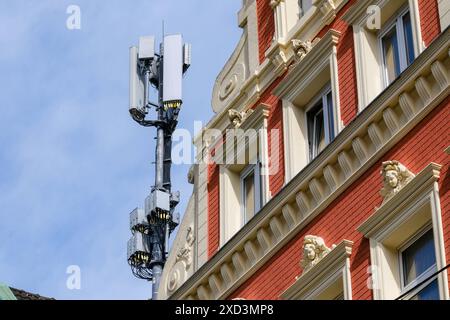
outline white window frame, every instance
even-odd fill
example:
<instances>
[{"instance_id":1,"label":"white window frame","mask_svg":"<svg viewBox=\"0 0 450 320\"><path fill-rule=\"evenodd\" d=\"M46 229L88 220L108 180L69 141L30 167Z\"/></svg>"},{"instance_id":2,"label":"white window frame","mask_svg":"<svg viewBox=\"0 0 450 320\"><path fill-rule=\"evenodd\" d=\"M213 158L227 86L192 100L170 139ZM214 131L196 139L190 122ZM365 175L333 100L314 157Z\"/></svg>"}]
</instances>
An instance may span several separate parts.
<instances>
[{"instance_id":1,"label":"white window frame","mask_svg":"<svg viewBox=\"0 0 450 320\"><path fill-rule=\"evenodd\" d=\"M378 44L380 52L380 56L382 61L382 82L385 88L389 86L390 84L388 77L383 45L383 38L394 28L397 35L397 40L399 59L399 64L400 73L397 77L408 67L406 45L406 36L404 30L403 19L405 15L409 13L411 21L411 15L409 6L405 6L399 10L397 14L390 18L390 19L381 30L378 36ZM414 59L417 58L415 51L414 53ZM411 22L411 27L413 27ZM413 45L414 48L414 42Z\"/></svg>"},{"instance_id":2,"label":"white window frame","mask_svg":"<svg viewBox=\"0 0 450 320\"><path fill-rule=\"evenodd\" d=\"M401 296L432 275L437 271L437 264L436 262L426 270L410 283L407 286L405 283L404 266L403 253L412 245L419 239L428 232L432 231L432 226L430 223L425 226L409 239L398 249L399 266L399 270L401 285ZM437 275L419 286L413 291L408 294L401 299L408 300L416 295L424 288L433 281L437 279ZM434 242L434 235L433 240Z\"/></svg>"},{"instance_id":3,"label":"white window frame","mask_svg":"<svg viewBox=\"0 0 450 320\"><path fill-rule=\"evenodd\" d=\"M336 121L336 112L333 101L333 98L331 99L332 107L332 113L331 118L329 114L328 96L331 92L332 98L333 94L331 84L327 84L308 104L305 109L305 117L307 134L308 156L310 162L316 157L317 157L320 152L316 154L310 150L310 146L309 135L310 137L309 128L309 124L308 115L321 101L324 119L325 141L327 145L333 141L337 134ZM330 134L329 129L330 121L333 127L333 132Z\"/></svg>"},{"instance_id":4,"label":"white window frame","mask_svg":"<svg viewBox=\"0 0 450 320\"><path fill-rule=\"evenodd\" d=\"M244 225L256 215L261 208L261 200L262 196L261 183L261 177L260 162L258 159L255 164L248 165L241 173L240 176L241 205L242 225ZM248 218L247 216L246 207L245 185L244 181L252 172L254 177L254 186L255 190L254 199L254 208L255 212L253 213L252 217Z\"/></svg>"},{"instance_id":5,"label":"white window frame","mask_svg":"<svg viewBox=\"0 0 450 320\"><path fill-rule=\"evenodd\" d=\"M400 2L399 0L374 0L370 1L358 1L343 15L343 19L353 27L355 54L355 60L357 84L358 100L358 111L360 112L366 108L385 88L383 75L378 78L374 81L373 74L383 74L382 50L378 40L379 32L383 32L384 27L379 30L372 30L368 29L367 25L369 14L367 10L370 5L378 6L381 10L381 18L388 16L392 6L396 6L395 8L396 12L404 7L405 9L409 9L412 30L414 53L416 59L425 49L425 45L422 39L418 0L409 0ZM390 19L388 19L382 24L386 26ZM399 16L397 13L391 16L393 17Z\"/></svg>"}]
</instances>

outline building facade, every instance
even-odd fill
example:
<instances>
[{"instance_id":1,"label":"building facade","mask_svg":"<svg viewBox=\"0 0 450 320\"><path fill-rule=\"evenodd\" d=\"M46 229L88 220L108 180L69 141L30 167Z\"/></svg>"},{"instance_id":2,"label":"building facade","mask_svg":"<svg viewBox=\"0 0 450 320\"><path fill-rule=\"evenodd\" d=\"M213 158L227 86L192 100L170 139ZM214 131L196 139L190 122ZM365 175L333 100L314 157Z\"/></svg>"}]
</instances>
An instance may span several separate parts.
<instances>
[{"instance_id":1,"label":"building facade","mask_svg":"<svg viewBox=\"0 0 450 320\"><path fill-rule=\"evenodd\" d=\"M215 115L194 140L198 161L190 170L188 178L193 185L193 191L166 265L159 290L159 299L449 299L448 266L450 254L450 132L449 128L450 46L450 3L442 0L244 0L237 17L242 36L234 52L218 76L213 90L212 105Z\"/></svg>"}]
</instances>

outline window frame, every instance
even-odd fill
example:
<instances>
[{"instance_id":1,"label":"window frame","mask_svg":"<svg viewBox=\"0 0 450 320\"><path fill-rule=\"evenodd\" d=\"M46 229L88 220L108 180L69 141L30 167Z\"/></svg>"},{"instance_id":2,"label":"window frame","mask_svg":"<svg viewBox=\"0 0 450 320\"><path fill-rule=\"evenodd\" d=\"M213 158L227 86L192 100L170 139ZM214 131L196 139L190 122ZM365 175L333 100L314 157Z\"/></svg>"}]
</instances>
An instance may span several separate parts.
<instances>
[{"instance_id":1,"label":"window frame","mask_svg":"<svg viewBox=\"0 0 450 320\"><path fill-rule=\"evenodd\" d=\"M362 112L376 97L386 89L382 77L382 59L380 55L381 51L378 41L379 28L368 26L367 19L370 14L367 12L368 4L378 6L381 10L381 22L385 27L390 18L384 19L386 17L395 17L395 14L391 15L404 7L409 8L411 23L413 48L416 59L426 48L422 38L422 33L421 24L422 18L419 11L419 0L373 0L369 2L363 1L358 1L343 14L342 19L353 27L354 48L358 101L358 113ZM375 73L380 75L376 78L372 77Z\"/></svg>"},{"instance_id":2,"label":"window frame","mask_svg":"<svg viewBox=\"0 0 450 320\"><path fill-rule=\"evenodd\" d=\"M255 164L250 164L245 167L240 174L240 204L241 209L242 225L244 225L254 217L261 208L262 200L262 195L263 193L261 187L262 186L261 179L261 172L260 167L261 162L257 159ZM246 210L246 202L245 181L248 176L252 174L253 172L253 180L255 193L254 196L254 212L253 214L249 219Z\"/></svg>"},{"instance_id":3,"label":"window frame","mask_svg":"<svg viewBox=\"0 0 450 320\"><path fill-rule=\"evenodd\" d=\"M434 264L431 266L407 285L405 283L404 264L403 253L409 248L418 240L427 233L431 231L433 236L433 248L435 251L435 243L433 229L431 223L428 223L401 245L398 249L399 268L400 282L400 295L404 294L432 275L437 271L437 261L435 260ZM430 283L437 280L437 275L419 286L402 298L402 300L408 300L415 296Z\"/></svg>"},{"instance_id":4,"label":"window frame","mask_svg":"<svg viewBox=\"0 0 450 320\"><path fill-rule=\"evenodd\" d=\"M308 152L308 161L310 162L316 158L323 151L316 151L317 154L314 154L311 149L311 145L309 128L310 128L309 120L309 116L310 112L321 104L323 115L323 122L325 134L325 147L334 140L337 134L336 130L335 117L336 112L333 101L333 92L330 82L324 86L314 98L306 105L305 110L305 117L307 134L306 136L307 140ZM329 95L331 95L331 109L332 115L329 114L330 108L329 101ZM332 127L332 132L329 131ZM316 135L314 133L313 139Z\"/></svg>"},{"instance_id":5,"label":"window frame","mask_svg":"<svg viewBox=\"0 0 450 320\"><path fill-rule=\"evenodd\" d=\"M412 19L410 10L409 5L405 5L397 11L385 24L378 34L378 38L377 40L381 58L382 76L381 82L384 90L385 89L400 76L403 71L409 66L408 61L407 42L407 38L405 33L404 24L404 17L408 14L410 15L411 27L411 33L413 33ZM398 53L399 73L392 82L389 82L387 69L386 62L386 58L384 52L384 47L383 40L393 29L395 30ZM414 55L414 59L417 58L415 53L414 46L414 36L411 50L412 48Z\"/></svg>"}]
</instances>

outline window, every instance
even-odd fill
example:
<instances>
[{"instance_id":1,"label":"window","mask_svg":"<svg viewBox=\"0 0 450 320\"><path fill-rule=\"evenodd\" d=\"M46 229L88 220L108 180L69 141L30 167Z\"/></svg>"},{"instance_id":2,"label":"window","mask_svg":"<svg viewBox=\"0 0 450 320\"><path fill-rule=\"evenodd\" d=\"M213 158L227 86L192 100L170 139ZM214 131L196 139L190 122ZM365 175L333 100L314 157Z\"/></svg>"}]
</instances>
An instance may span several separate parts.
<instances>
[{"instance_id":1,"label":"window","mask_svg":"<svg viewBox=\"0 0 450 320\"><path fill-rule=\"evenodd\" d=\"M353 26L354 35L355 61L358 96L358 108L360 112L365 108L394 80L404 71L425 48L422 38L419 13L419 0L374 0L370 2L364 1L357 1L348 11L343 14L343 19ZM373 25L367 20L369 5L376 5L380 9L379 24Z\"/></svg>"},{"instance_id":2,"label":"window","mask_svg":"<svg viewBox=\"0 0 450 320\"><path fill-rule=\"evenodd\" d=\"M411 20L409 10L403 12L392 21L388 25L380 35L380 47L382 51L383 65L383 78L385 86L386 86L393 82L415 59L413 38Z\"/></svg>"},{"instance_id":3,"label":"window","mask_svg":"<svg viewBox=\"0 0 450 320\"><path fill-rule=\"evenodd\" d=\"M264 205L268 201L270 194L268 189L269 181L269 161L267 128L268 124L269 106L260 103L254 110L242 123L240 127L227 131L225 144L220 148L216 150L216 158L225 160L219 169L219 177L220 237L220 246L222 246L252 218Z\"/></svg>"},{"instance_id":4,"label":"window","mask_svg":"<svg viewBox=\"0 0 450 320\"><path fill-rule=\"evenodd\" d=\"M305 15L305 13L309 11L312 7L312 0L300 0L298 1L299 5L299 18Z\"/></svg>"},{"instance_id":5,"label":"window","mask_svg":"<svg viewBox=\"0 0 450 320\"><path fill-rule=\"evenodd\" d=\"M309 150L309 157L310 161L316 157L335 137L334 119L333 112L333 102L331 90L329 88L317 98L310 109L307 113L308 140Z\"/></svg>"},{"instance_id":6,"label":"window","mask_svg":"<svg viewBox=\"0 0 450 320\"><path fill-rule=\"evenodd\" d=\"M431 279L427 280L432 274L446 266L446 261L438 182L441 166L431 162L407 184L386 202L376 209L375 213L357 228L364 236L370 240L370 258L371 262L370 279L375 300L408 299L440 299L447 300L449 296L447 272L441 272Z\"/></svg>"},{"instance_id":7,"label":"window","mask_svg":"<svg viewBox=\"0 0 450 320\"><path fill-rule=\"evenodd\" d=\"M241 188L242 194L241 205L243 217L243 224L247 223L255 214L261 207L261 197L262 195L261 188L259 164L259 163L249 166L245 169L241 175Z\"/></svg>"},{"instance_id":8,"label":"window","mask_svg":"<svg viewBox=\"0 0 450 320\"><path fill-rule=\"evenodd\" d=\"M285 183L287 183L306 166L314 156L318 154L343 128L340 112L339 84L337 62L337 51L336 46L340 37L340 33L331 29L318 41L300 63L296 64L274 90L274 94L282 100L283 116L283 138L285 169Z\"/></svg>"},{"instance_id":9,"label":"window","mask_svg":"<svg viewBox=\"0 0 450 320\"><path fill-rule=\"evenodd\" d=\"M414 288L414 290L405 297L406 299L421 300L439 300L439 291L436 277L435 277L416 288L415 287L430 276L437 271L436 262L435 249L432 229L428 226L427 231L419 233L416 237L400 250L399 256L400 260L402 284L402 295Z\"/></svg>"}]
</instances>

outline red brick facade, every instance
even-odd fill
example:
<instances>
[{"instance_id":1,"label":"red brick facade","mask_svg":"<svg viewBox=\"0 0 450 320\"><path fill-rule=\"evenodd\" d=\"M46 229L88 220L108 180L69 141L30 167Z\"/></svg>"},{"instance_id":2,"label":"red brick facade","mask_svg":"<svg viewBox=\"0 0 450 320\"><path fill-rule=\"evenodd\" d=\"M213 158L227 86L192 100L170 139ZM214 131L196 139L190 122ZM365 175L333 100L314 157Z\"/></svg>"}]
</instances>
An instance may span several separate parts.
<instances>
[{"instance_id":1,"label":"red brick facade","mask_svg":"<svg viewBox=\"0 0 450 320\"><path fill-rule=\"evenodd\" d=\"M367 286L368 275L367 270L370 264L369 242L355 229L374 213L374 208L382 202L379 192L382 182L380 175L381 162L393 159L398 160L416 174L431 162L435 162L443 166L439 183L444 233L444 239L450 239L450 189L449 157L444 151L450 144L448 130L448 122L450 118L449 97L424 119L405 137L368 170L326 209L303 229L300 233L276 254L250 278L228 298L239 297L249 299L279 299L281 293L289 287L301 272L300 265L302 241L306 234L320 235L329 244L338 243L345 238L354 242L351 258L351 274L353 299L372 299L372 293ZM341 119L346 127L358 114L358 106L353 29L340 18L355 1L349 1L339 13L332 24L319 32L320 38L331 28L341 33L337 49L338 71ZM255 106L261 103L270 105L269 130L275 128L280 130L279 142L280 173L269 177L269 186L272 197L283 187L285 178L283 136L282 105L280 99L271 93L282 78L281 76L263 93ZM217 165L210 165L208 172L208 257L214 256L219 247L219 216L219 171ZM265 53L272 41L274 33L274 16L268 0L257 0L259 51L260 64L265 60ZM419 0L420 23L423 41L427 47L440 33L439 18L436 0ZM446 241L446 256L450 257L450 241ZM269 137L269 154L273 152Z\"/></svg>"},{"instance_id":2,"label":"red brick facade","mask_svg":"<svg viewBox=\"0 0 450 320\"><path fill-rule=\"evenodd\" d=\"M369 242L355 229L370 216L374 213L374 208L380 205L382 201L379 191L383 185L380 176L381 162L395 158L416 173L420 171L432 161L443 165L439 183L444 231L445 238L450 239L450 196L449 157L444 151L449 144L450 140L441 138L448 135L448 119L450 119L450 98L446 100L430 114L393 148L365 173L363 178L354 183L325 210L284 247L228 298L239 297L249 299L279 299L279 295L290 286L301 272L299 262L301 258L303 239L306 234L320 234L327 243L338 243L344 239L354 241L353 252L351 259L351 272L353 299L372 299L371 291L367 287L368 274L367 269L370 261ZM450 241L446 241L446 256L450 256Z\"/></svg>"},{"instance_id":3,"label":"red brick facade","mask_svg":"<svg viewBox=\"0 0 450 320\"><path fill-rule=\"evenodd\" d=\"M438 6L437 0L419 0L419 6L420 22L422 33L423 41L427 47L441 32L440 27L439 17Z\"/></svg>"},{"instance_id":4,"label":"red brick facade","mask_svg":"<svg viewBox=\"0 0 450 320\"><path fill-rule=\"evenodd\" d=\"M270 6L270 1L262 0L256 0L257 4L257 14L258 32L259 54L259 59L261 64L265 59L265 51L269 48L274 36L275 29L274 20L274 16L272 8Z\"/></svg>"},{"instance_id":5,"label":"red brick facade","mask_svg":"<svg viewBox=\"0 0 450 320\"><path fill-rule=\"evenodd\" d=\"M220 221L219 206L220 208L219 197L219 167L214 164L208 166L208 183L207 187L208 195L208 257L213 256L217 251L219 247L220 241L220 227L219 225Z\"/></svg>"}]
</instances>

